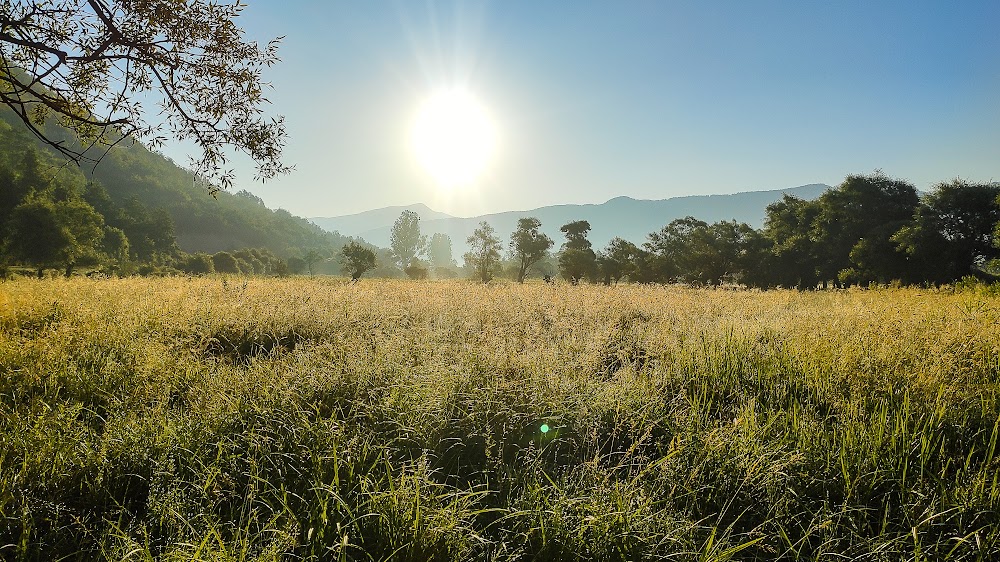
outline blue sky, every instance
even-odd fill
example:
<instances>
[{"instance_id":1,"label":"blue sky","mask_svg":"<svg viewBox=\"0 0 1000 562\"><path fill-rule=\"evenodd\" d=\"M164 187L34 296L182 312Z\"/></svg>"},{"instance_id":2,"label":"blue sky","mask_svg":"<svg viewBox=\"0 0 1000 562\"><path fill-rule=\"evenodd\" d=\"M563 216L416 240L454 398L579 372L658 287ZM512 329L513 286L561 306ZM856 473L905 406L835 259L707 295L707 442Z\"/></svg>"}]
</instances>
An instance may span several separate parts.
<instances>
[{"instance_id":1,"label":"blue sky","mask_svg":"<svg viewBox=\"0 0 1000 562\"><path fill-rule=\"evenodd\" d=\"M263 41L282 34L281 63L268 71L274 112L285 115L290 136L286 159L297 171L264 184L254 183L251 163L239 161L237 189L249 189L269 204L305 216L331 216L417 202L461 216L563 203L598 203L620 195L649 199L782 188L817 182L837 184L848 174L882 169L923 189L957 176L973 180L1000 179L1000 37L994 28L1000 17L997 0L945 2L682 2L668 0L624 2L400 2L254 1L239 19L249 38ZM499 143L491 165L474 187L442 192L412 158L407 135L418 106L431 92L458 83L469 89L488 108L498 127ZM166 148L167 154L183 161L182 146Z\"/></svg>"}]
</instances>

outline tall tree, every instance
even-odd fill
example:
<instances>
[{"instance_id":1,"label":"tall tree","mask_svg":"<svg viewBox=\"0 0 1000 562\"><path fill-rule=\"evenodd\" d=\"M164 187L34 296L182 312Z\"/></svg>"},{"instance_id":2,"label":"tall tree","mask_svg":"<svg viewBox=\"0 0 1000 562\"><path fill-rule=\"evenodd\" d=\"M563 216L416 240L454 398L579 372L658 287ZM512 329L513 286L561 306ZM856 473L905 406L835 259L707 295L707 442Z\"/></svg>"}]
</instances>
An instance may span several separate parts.
<instances>
[{"instance_id":1,"label":"tall tree","mask_svg":"<svg viewBox=\"0 0 1000 562\"><path fill-rule=\"evenodd\" d=\"M133 137L155 147L165 141L160 132L166 130L177 139L193 141L203 153L194 165L198 172L219 178L225 188L232 182L232 171L223 169L227 160L223 149L230 146L256 160L258 176L268 178L289 169L280 162L285 136L283 119L263 116L266 85L260 77L263 69L277 62L277 39L262 46L245 40L236 19L245 7L238 2L153 0L130 2L25 0L5 3L0 15L0 98L38 138L77 162L100 160L105 150L92 155L87 149ZM83 143L79 145L52 137L44 123L50 115L76 133ZM150 100L159 101L161 123L150 123L145 106Z\"/></svg>"},{"instance_id":2,"label":"tall tree","mask_svg":"<svg viewBox=\"0 0 1000 562\"><path fill-rule=\"evenodd\" d=\"M558 260L561 277L575 285L584 279L593 278L597 275L597 257L591 246L591 242L587 239L587 234L592 228L587 220L580 220L568 223L559 228L566 238L566 242L562 245Z\"/></svg>"},{"instance_id":3,"label":"tall tree","mask_svg":"<svg viewBox=\"0 0 1000 562\"><path fill-rule=\"evenodd\" d=\"M432 266L436 268L450 268L456 265L453 258L452 241L449 235L441 233L434 233L431 238L428 247L429 258Z\"/></svg>"},{"instance_id":4,"label":"tall tree","mask_svg":"<svg viewBox=\"0 0 1000 562\"><path fill-rule=\"evenodd\" d=\"M591 228L589 221L583 220L578 220L566 224L560 227L560 231L563 232L567 240L563 245L563 249L575 249L584 250L591 249L592 243L587 239L587 235Z\"/></svg>"},{"instance_id":5,"label":"tall tree","mask_svg":"<svg viewBox=\"0 0 1000 562\"><path fill-rule=\"evenodd\" d=\"M467 240L471 250L464 254L465 267L475 272L477 277L484 283L488 283L499 270L500 264L501 241L496 237L494 228L486 221L482 221L479 226Z\"/></svg>"},{"instance_id":6,"label":"tall tree","mask_svg":"<svg viewBox=\"0 0 1000 562\"><path fill-rule=\"evenodd\" d=\"M426 243L426 237L421 235L419 223L420 217L416 212L409 210L404 210L396 220L391 230L390 239L390 246L399 268L404 270L411 265L415 258L423 253Z\"/></svg>"},{"instance_id":7,"label":"tall tree","mask_svg":"<svg viewBox=\"0 0 1000 562\"><path fill-rule=\"evenodd\" d=\"M819 277L817 271L815 255L815 244L811 235L812 225L820 210L819 203L798 198L785 194L782 200L767 206L763 234L770 241L772 248L770 262L767 272L762 275L762 284L794 287L800 289L813 288L817 285Z\"/></svg>"},{"instance_id":8,"label":"tall tree","mask_svg":"<svg viewBox=\"0 0 1000 562\"><path fill-rule=\"evenodd\" d=\"M548 236L538 231L541 225L540 220L534 217L526 217L518 220L517 229L512 233L510 241L510 250L511 258L517 262L517 283L523 283L529 268L545 257L554 243Z\"/></svg>"}]
</instances>

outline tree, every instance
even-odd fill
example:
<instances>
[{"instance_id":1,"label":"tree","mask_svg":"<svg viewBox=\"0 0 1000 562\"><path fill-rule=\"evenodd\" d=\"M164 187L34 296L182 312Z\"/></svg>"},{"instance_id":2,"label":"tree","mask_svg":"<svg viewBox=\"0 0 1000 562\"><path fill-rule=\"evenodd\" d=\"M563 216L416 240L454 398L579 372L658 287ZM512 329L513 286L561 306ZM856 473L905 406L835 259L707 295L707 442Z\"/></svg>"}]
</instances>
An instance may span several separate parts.
<instances>
[{"instance_id":1,"label":"tree","mask_svg":"<svg viewBox=\"0 0 1000 562\"><path fill-rule=\"evenodd\" d=\"M419 225L420 217L416 212L409 210L404 210L394 224L390 236L390 246L399 268L405 270L418 255L422 254L426 243L426 238L421 235Z\"/></svg>"},{"instance_id":2,"label":"tree","mask_svg":"<svg viewBox=\"0 0 1000 562\"><path fill-rule=\"evenodd\" d=\"M166 140L157 133L166 128L175 139L193 141L203 153L195 163L196 172L220 179L224 188L232 184L232 170L223 170L227 160L223 151L227 145L255 159L259 178L270 178L289 169L279 162L286 135L282 117L266 118L262 110L266 85L261 79L261 70L277 62L278 38L262 46L245 40L235 21L244 7L238 2L153 0L130 2L28 0L20 2L5 2L0 18L0 99L41 140L78 163L99 161L110 145L131 137L156 147ZM52 136L44 125L50 115L77 134L83 142L77 145ZM143 101L157 100L163 123L149 123ZM103 145L95 155L89 149Z\"/></svg>"},{"instance_id":3,"label":"tree","mask_svg":"<svg viewBox=\"0 0 1000 562\"><path fill-rule=\"evenodd\" d=\"M7 252L16 260L36 266L40 278L45 268L63 266L67 275L71 274L78 260L85 256L96 256L98 245L104 237L104 219L88 204L77 197L56 202L45 194L33 194L12 210L7 227Z\"/></svg>"},{"instance_id":4,"label":"tree","mask_svg":"<svg viewBox=\"0 0 1000 562\"><path fill-rule=\"evenodd\" d=\"M180 263L180 268L187 273L197 275L206 275L214 272L214 266L212 256L206 253L194 253L186 256Z\"/></svg>"},{"instance_id":5,"label":"tree","mask_svg":"<svg viewBox=\"0 0 1000 562\"><path fill-rule=\"evenodd\" d=\"M344 271L351 275L352 281L357 281L366 272L376 268L376 256L374 251L361 245L354 241L344 246L341 251L341 261Z\"/></svg>"},{"instance_id":6,"label":"tree","mask_svg":"<svg viewBox=\"0 0 1000 562\"><path fill-rule=\"evenodd\" d=\"M319 249L309 249L302 258L310 276L314 275L314 265L324 259L324 255Z\"/></svg>"},{"instance_id":7,"label":"tree","mask_svg":"<svg viewBox=\"0 0 1000 562\"><path fill-rule=\"evenodd\" d=\"M518 225L510 240L510 250L511 258L517 262L517 283L523 283L528 270L533 265L545 257L554 243L548 236L538 230L542 224L535 216L518 219Z\"/></svg>"},{"instance_id":8,"label":"tree","mask_svg":"<svg viewBox=\"0 0 1000 562\"><path fill-rule=\"evenodd\" d=\"M126 268L129 260L129 242L124 232L120 229L106 225L100 248L101 252L105 257L108 263L109 270L120 272Z\"/></svg>"},{"instance_id":9,"label":"tree","mask_svg":"<svg viewBox=\"0 0 1000 562\"><path fill-rule=\"evenodd\" d=\"M296 256L292 256L287 259L286 263L288 271L292 274L300 274L304 271L306 271L306 265L305 261L301 258Z\"/></svg>"},{"instance_id":10,"label":"tree","mask_svg":"<svg viewBox=\"0 0 1000 562\"><path fill-rule=\"evenodd\" d=\"M228 252L218 252L212 256L213 267L214 271L219 273L240 274L240 268L236 257L232 254Z\"/></svg>"},{"instance_id":11,"label":"tree","mask_svg":"<svg viewBox=\"0 0 1000 562\"><path fill-rule=\"evenodd\" d=\"M1000 183L971 183L960 180L937 184L922 200L910 224L902 227L893 237L910 260L909 266L914 276L910 281L950 282L971 274L979 274L989 260L1000 257L1000 249L995 244L994 236L1000 234L1000 207Z\"/></svg>"},{"instance_id":12,"label":"tree","mask_svg":"<svg viewBox=\"0 0 1000 562\"><path fill-rule=\"evenodd\" d=\"M591 226L589 222L585 220L580 220L568 223L560 227L560 231L566 236L567 240L563 245L563 249L575 249L586 250L591 249L591 243L587 238L587 233L591 230Z\"/></svg>"},{"instance_id":13,"label":"tree","mask_svg":"<svg viewBox=\"0 0 1000 562\"><path fill-rule=\"evenodd\" d=\"M611 240L606 248L598 257L598 263L604 283L610 285L613 281L616 285L623 277L630 276L637 270L636 259L639 254L638 248L633 243L618 237Z\"/></svg>"},{"instance_id":14,"label":"tree","mask_svg":"<svg viewBox=\"0 0 1000 562\"><path fill-rule=\"evenodd\" d=\"M439 233L434 233L431 238L428 247L429 258L432 266L436 268L446 268L455 267L455 263L453 257L452 242L451 238L447 234Z\"/></svg>"},{"instance_id":15,"label":"tree","mask_svg":"<svg viewBox=\"0 0 1000 562\"><path fill-rule=\"evenodd\" d=\"M589 222L585 220L580 220L564 224L559 230L565 234L567 240L562 246L558 259L560 272L562 277L573 284L577 284L581 279L594 277L597 272L597 261L595 252L591 249L591 243L586 237L591 228Z\"/></svg>"},{"instance_id":16,"label":"tree","mask_svg":"<svg viewBox=\"0 0 1000 562\"><path fill-rule=\"evenodd\" d=\"M465 267L474 271L477 277L484 283L488 283L498 271L500 266L501 241L495 236L495 230L486 221L482 221L479 226L467 240L471 250L464 255Z\"/></svg>"},{"instance_id":17,"label":"tree","mask_svg":"<svg viewBox=\"0 0 1000 562\"><path fill-rule=\"evenodd\" d=\"M838 280L841 272L853 266L850 255L855 246L864 238L874 235L888 223L896 223L897 227L910 220L920 202L915 187L906 181L891 178L879 170L869 175L850 175L837 187L824 193L817 202L819 210L812 223L810 235L814 243L816 269L820 282L825 283L830 280Z\"/></svg>"},{"instance_id":18,"label":"tree","mask_svg":"<svg viewBox=\"0 0 1000 562\"><path fill-rule=\"evenodd\" d=\"M764 235L772 244L772 259L768 271L764 276L768 285L779 285L801 289L814 288L818 282L815 255L815 244L810 234L813 223L820 210L818 202L804 200L785 194L782 200L768 205L766 212Z\"/></svg>"}]
</instances>

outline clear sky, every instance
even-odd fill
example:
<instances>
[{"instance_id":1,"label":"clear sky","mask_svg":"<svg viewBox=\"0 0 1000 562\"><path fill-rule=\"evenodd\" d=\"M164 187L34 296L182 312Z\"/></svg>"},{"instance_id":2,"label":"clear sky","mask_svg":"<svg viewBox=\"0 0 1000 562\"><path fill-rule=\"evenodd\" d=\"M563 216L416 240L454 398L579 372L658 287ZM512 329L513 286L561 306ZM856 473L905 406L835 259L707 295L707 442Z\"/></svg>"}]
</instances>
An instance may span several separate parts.
<instances>
[{"instance_id":1,"label":"clear sky","mask_svg":"<svg viewBox=\"0 0 1000 562\"><path fill-rule=\"evenodd\" d=\"M238 18L251 40L284 36L278 65L267 72L273 111L285 115L290 136L285 160L297 170L265 184L254 183L251 163L239 161L236 188L252 191L268 203L306 217L342 215L380 207L424 202L435 209L462 216L564 203L599 203L620 195L646 199L784 188L810 183L838 184L848 174L880 169L924 189L958 176L972 180L1000 180L1000 1L787 1L429 2L283 1L257 0ZM496 148L484 173L469 188L442 190L414 158L408 135L421 103L434 91L457 85L464 87L486 108L496 126ZM182 146L166 147L167 155L185 162Z\"/></svg>"}]
</instances>

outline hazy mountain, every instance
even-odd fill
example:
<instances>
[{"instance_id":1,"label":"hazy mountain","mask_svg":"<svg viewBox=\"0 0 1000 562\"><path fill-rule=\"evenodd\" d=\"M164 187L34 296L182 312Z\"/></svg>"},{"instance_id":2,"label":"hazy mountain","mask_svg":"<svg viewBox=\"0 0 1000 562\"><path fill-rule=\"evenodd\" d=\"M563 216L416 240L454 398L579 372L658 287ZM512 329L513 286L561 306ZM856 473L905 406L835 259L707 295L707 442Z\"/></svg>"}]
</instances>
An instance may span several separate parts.
<instances>
[{"instance_id":1,"label":"hazy mountain","mask_svg":"<svg viewBox=\"0 0 1000 562\"><path fill-rule=\"evenodd\" d=\"M408 210L416 212L421 217L421 225L432 220L457 218L447 214L433 210L421 203L405 206L393 206L371 210L355 214L333 217L318 217L308 219L326 231L343 233L350 232L362 232L385 227L391 227L403 211ZM388 242L379 246L388 247Z\"/></svg>"},{"instance_id":2,"label":"hazy mountain","mask_svg":"<svg viewBox=\"0 0 1000 562\"><path fill-rule=\"evenodd\" d=\"M621 196L600 204L566 205L549 206L523 211L513 211L466 218L460 218L433 211L421 204L404 207L390 207L347 216L310 220L324 228L334 228L344 235L359 237L380 247L388 247L392 224L404 209L415 210L421 217L421 232L428 235L438 232L449 235L453 242L453 254L458 261L467 249L466 240L483 219L493 226L506 246L519 218L530 216L537 217L542 223L542 230L556 242L556 249L565 240L559 227L573 220L588 220L592 228L589 238L596 249L602 248L616 235L641 245L649 233L658 230L674 219L690 215L710 223L722 220L735 220L759 228L763 226L766 207L786 194L809 200L817 198L830 187L824 184L811 184L787 189L720 195L688 196L659 200L639 200Z\"/></svg>"}]
</instances>

